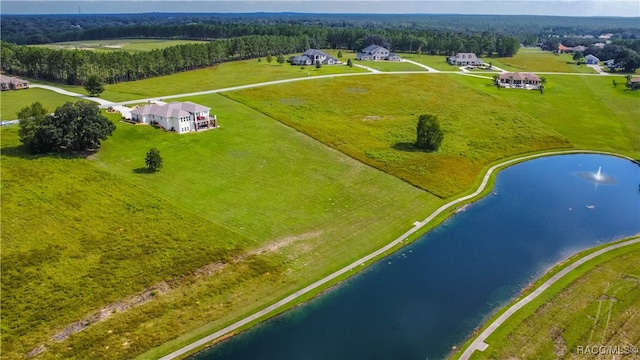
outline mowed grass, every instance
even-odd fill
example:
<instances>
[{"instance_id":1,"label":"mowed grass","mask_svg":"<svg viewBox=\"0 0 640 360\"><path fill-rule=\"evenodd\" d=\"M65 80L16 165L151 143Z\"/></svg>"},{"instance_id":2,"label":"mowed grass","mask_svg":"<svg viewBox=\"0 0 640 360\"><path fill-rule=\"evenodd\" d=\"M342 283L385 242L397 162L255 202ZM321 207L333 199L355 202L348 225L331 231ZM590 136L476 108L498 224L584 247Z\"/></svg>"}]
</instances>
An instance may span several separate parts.
<instances>
[{"instance_id":1,"label":"mowed grass","mask_svg":"<svg viewBox=\"0 0 640 360\"><path fill-rule=\"evenodd\" d=\"M423 68L410 63L405 62L389 61L368 61L354 60L354 64L364 65L380 71L386 72L399 71L428 71Z\"/></svg>"},{"instance_id":2,"label":"mowed grass","mask_svg":"<svg viewBox=\"0 0 640 360\"><path fill-rule=\"evenodd\" d=\"M611 77L564 75L546 75L547 81L544 96L536 92L517 89L499 89L491 85L491 81L468 77L460 77L460 81L483 91L488 95L500 98L514 107L554 129L570 140L576 148L616 152L640 160L640 108L638 104L640 92L627 89L622 83L614 88Z\"/></svg>"},{"instance_id":3,"label":"mowed grass","mask_svg":"<svg viewBox=\"0 0 640 360\"><path fill-rule=\"evenodd\" d=\"M463 76L442 74L418 75L383 75L360 77L356 80L345 78L324 79L309 83L288 84L226 93L226 95L259 110L353 157L444 198L449 197L469 189L487 164L517 154L571 146L566 138L543 123L497 96L488 95L483 90L458 80ZM445 136L440 150L435 153L418 152L414 147L417 116L423 113L433 113L439 117ZM530 92L526 94L539 101L543 100L540 94Z\"/></svg>"},{"instance_id":4,"label":"mowed grass","mask_svg":"<svg viewBox=\"0 0 640 360\"><path fill-rule=\"evenodd\" d=\"M49 90L34 88L27 89L10 91L2 91L0 94L0 120L13 120L18 118L18 112L24 107L29 106L35 102L39 102L47 109L52 112L58 107L69 101L74 102L78 100L77 98L59 94Z\"/></svg>"},{"instance_id":5,"label":"mowed grass","mask_svg":"<svg viewBox=\"0 0 640 360\"><path fill-rule=\"evenodd\" d=\"M198 43L206 43L206 41L188 40L153 39L109 39L105 40L94 40L72 41L47 44L37 45L32 46L54 49L82 50L111 52L112 51L124 51L132 53L148 51L158 49L160 50L169 47L178 45Z\"/></svg>"},{"instance_id":6,"label":"mowed grass","mask_svg":"<svg viewBox=\"0 0 640 360\"><path fill-rule=\"evenodd\" d=\"M577 278L563 279L548 289L538 298L521 309L486 340L490 346L483 352L475 352L471 359L504 359L508 358L549 359L579 357L592 358L593 356L578 353L578 347L603 346L621 347L634 345L638 346L639 323L634 320L640 310L640 245L636 244L612 252L592 260L575 270Z\"/></svg>"},{"instance_id":7,"label":"mowed grass","mask_svg":"<svg viewBox=\"0 0 640 360\"><path fill-rule=\"evenodd\" d=\"M362 164L262 114L217 94L188 99L212 107L222 127L207 132L179 135L150 127L120 123L112 138L104 142L101 151L89 159L25 156L18 147L16 128L2 129L3 192L2 221L2 295L3 307L2 336L3 358L20 359L41 343L49 348L38 358L130 358L199 327L216 330L344 266L402 234L444 202L396 178ZM174 282L180 279L173 290L143 305L121 312L58 343L48 339L64 327L95 312L103 306L139 292L160 281ZM143 170L145 152L156 146L164 159L164 169L151 175ZM200 266L222 262L229 264L210 278L193 275Z\"/></svg>"},{"instance_id":8,"label":"mowed grass","mask_svg":"<svg viewBox=\"0 0 640 360\"><path fill-rule=\"evenodd\" d=\"M287 63L281 65L277 63L275 57L270 65L263 57L260 62L256 59L226 63L207 68L132 82L125 82L106 86L102 98L115 102L195 92L277 80L324 75L365 72L365 70L355 67L351 68L345 65L325 65L318 69L313 66L293 66Z\"/></svg>"},{"instance_id":9,"label":"mowed grass","mask_svg":"<svg viewBox=\"0 0 640 360\"><path fill-rule=\"evenodd\" d=\"M585 65L576 65L572 54L560 54L556 55L551 52L542 50L538 48L522 48L513 57L495 58L482 58L485 63L491 62L492 64L508 71L527 72L552 72L575 73L585 73L598 74L595 70Z\"/></svg>"}]
</instances>

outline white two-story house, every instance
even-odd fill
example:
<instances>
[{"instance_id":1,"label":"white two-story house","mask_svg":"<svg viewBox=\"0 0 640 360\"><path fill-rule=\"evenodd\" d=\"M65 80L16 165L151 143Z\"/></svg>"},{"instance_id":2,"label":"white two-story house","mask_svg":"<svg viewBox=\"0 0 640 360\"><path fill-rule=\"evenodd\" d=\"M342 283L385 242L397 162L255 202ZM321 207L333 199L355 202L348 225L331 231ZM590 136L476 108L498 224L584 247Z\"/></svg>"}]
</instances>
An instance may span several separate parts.
<instances>
[{"instance_id":1,"label":"white two-story house","mask_svg":"<svg viewBox=\"0 0 640 360\"><path fill-rule=\"evenodd\" d=\"M169 131L174 131L180 134L195 131L217 127L217 119L215 115L210 116L210 108L190 102L174 102L163 105L150 104L135 109L131 111L131 120L142 123L151 124L156 124Z\"/></svg>"}]
</instances>

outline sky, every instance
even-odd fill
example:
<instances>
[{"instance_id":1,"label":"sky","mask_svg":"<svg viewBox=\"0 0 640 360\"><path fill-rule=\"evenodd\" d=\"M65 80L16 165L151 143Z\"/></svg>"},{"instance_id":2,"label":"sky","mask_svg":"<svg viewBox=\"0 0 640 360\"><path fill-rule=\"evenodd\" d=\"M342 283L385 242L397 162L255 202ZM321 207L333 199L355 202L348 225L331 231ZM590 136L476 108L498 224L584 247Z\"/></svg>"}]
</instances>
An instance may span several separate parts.
<instances>
[{"instance_id":1,"label":"sky","mask_svg":"<svg viewBox=\"0 0 640 360\"><path fill-rule=\"evenodd\" d=\"M123 1L119 0L24 0L20 1L0 0L0 10L1 14L64 14L177 12L208 12L212 13L265 12L342 13L444 14L506 14L529 15L578 16L607 16L640 17L640 0L532 0L418 0L406 1L350 0L346 1L288 0L255 0L251 1L237 0L210 0L206 1L176 0L172 1L140 0Z\"/></svg>"}]
</instances>

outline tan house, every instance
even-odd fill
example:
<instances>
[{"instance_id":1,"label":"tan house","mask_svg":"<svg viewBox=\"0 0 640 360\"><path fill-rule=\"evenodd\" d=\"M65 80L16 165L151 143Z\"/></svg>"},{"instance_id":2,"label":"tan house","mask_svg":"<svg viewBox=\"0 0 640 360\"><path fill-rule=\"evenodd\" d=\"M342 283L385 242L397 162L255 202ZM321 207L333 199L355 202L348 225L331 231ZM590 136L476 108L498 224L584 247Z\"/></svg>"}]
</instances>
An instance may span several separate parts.
<instances>
[{"instance_id":1,"label":"tan house","mask_svg":"<svg viewBox=\"0 0 640 360\"><path fill-rule=\"evenodd\" d=\"M0 75L0 87L2 91L9 90L13 90L26 89L30 87L28 81L15 77L8 76L4 75Z\"/></svg>"},{"instance_id":2,"label":"tan house","mask_svg":"<svg viewBox=\"0 0 640 360\"><path fill-rule=\"evenodd\" d=\"M509 88L535 89L539 89L541 84L541 79L537 75L529 73L501 73L497 79L497 84L502 87Z\"/></svg>"}]
</instances>

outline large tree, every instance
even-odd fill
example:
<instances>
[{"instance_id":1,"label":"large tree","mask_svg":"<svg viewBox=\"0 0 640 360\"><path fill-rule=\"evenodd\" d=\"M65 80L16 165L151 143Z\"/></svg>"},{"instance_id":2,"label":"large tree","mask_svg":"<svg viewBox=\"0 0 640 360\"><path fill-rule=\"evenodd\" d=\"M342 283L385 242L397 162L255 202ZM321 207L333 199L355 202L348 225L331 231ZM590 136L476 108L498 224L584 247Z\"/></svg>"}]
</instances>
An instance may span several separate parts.
<instances>
[{"instance_id":1,"label":"large tree","mask_svg":"<svg viewBox=\"0 0 640 360\"><path fill-rule=\"evenodd\" d=\"M90 96L99 96L104 90L104 85L102 81L99 76L95 75L90 75L85 82L84 85L85 90L89 93Z\"/></svg>"},{"instance_id":2,"label":"large tree","mask_svg":"<svg viewBox=\"0 0 640 360\"><path fill-rule=\"evenodd\" d=\"M415 145L418 148L427 151L437 151L444 137L444 135L441 129L436 115L430 114L422 114L418 116L417 131L417 137Z\"/></svg>"},{"instance_id":3,"label":"large tree","mask_svg":"<svg viewBox=\"0 0 640 360\"><path fill-rule=\"evenodd\" d=\"M18 114L18 118L20 121L18 134L21 142L27 146L31 152L39 152L38 149L42 146L38 142L40 137L38 133L43 126L45 119L47 115L47 111L40 102L34 102L31 106L27 106L21 109Z\"/></svg>"},{"instance_id":4,"label":"large tree","mask_svg":"<svg viewBox=\"0 0 640 360\"><path fill-rule=\"evenodd\" d=\"M107 139L115 129L115 125L101 114L97 104L84 101L79 101L75 103L68 102L55 110L54 114L44 116L40 121L38 117L32 115L30 119L23 125L21 119L21 140L33 153L44 153L58 150L65 151L80 151L99 148L101 140ZM39 115L42 113L34 103L30 109L26 108L22 110L21 114L26 116L34 112Z\"/></svg>"}]
</instances>

